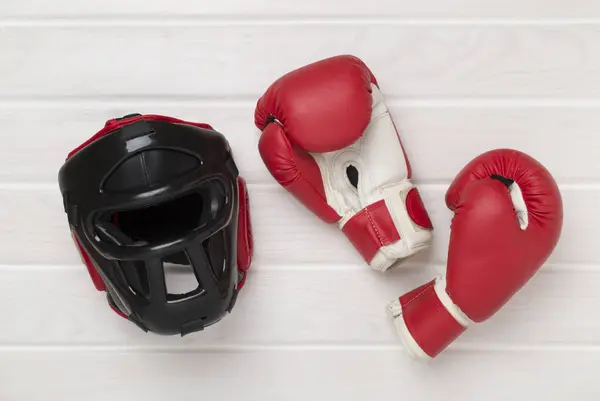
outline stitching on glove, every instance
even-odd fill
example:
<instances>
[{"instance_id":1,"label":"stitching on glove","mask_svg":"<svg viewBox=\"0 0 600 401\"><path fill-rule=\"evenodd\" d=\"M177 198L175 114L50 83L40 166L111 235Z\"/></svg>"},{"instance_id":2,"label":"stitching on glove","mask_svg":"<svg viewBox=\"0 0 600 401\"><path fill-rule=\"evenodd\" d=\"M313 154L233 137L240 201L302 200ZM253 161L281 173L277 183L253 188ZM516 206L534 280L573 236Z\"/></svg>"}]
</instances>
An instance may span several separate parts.
<instances>
[{"instance_id":1,"label":"stitching on glove","mask_svg":"<svg viewBox=\"0 0 600 401\"><path fill-rule=\"evenodd\" d=\"M370 210L368 205L365 209L365 212L373 229L374 230L379 241L380 246L384 246L384 242L381 235L376 226L374 221L371 216ZM374 209L381 207L381 203L373 208Z\"/></svg>"},{"instance_id":2,"label":"stitching on glove","mask_svg":"<svg viewBox=\"0 0 600 401\"><path fill-rule=\"evenodd\" d=\"M436 280L432 281L427 285L418 293L410 300L403 306L407 307L414 301L418 299L423 296L425 292L435 285L435 281ZM401 306L402 308L402 303Z\"/></svg>"}]
</instances>

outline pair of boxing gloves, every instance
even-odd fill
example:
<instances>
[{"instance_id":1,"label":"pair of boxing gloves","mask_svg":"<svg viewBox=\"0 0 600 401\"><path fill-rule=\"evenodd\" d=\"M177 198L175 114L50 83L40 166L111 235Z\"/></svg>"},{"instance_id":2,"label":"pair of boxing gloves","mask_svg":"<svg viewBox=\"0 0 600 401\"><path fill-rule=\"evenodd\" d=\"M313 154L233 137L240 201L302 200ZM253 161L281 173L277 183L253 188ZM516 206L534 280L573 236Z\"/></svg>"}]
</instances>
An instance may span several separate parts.
<instances>
[{"instance_id":1,"label":"pair of boxing gloves","mask_svg":"<svg viewBox=\"0 0 600 401\"><path fill-rule=\"evenodd\" d=\"M411 181L411 168L396 128L374 75L360 59L352 56L337 56L310 64L286 74L273 83L258 101L255 113L255 123L262 132L258 145L261 157L273 177L310 210L326 222L337 224L368 264L375 270L384 271L430 245L433 237L433 227L417 189ZM562 225L562 204L560 192L550 173L536 160L516 150L498 149L480 155L465 166L451 184L446 194L446 204L453 213L445 277L439 277L401 296L387 307L409 355L425 359L434 358L474 322L481 322L492 316L536 273L552 252L559 238Z\"/></svg>"}]
</instances>

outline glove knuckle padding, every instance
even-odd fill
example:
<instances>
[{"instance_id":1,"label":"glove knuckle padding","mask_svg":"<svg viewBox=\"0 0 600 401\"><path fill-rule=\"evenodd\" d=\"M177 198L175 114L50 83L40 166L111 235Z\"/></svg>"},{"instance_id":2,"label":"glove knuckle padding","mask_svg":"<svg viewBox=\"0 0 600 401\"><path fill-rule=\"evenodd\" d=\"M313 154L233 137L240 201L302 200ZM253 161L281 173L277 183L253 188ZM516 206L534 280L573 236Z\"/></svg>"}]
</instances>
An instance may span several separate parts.
<instances>
[{"instance_id":1,"label":"glove knuckle padding","mask_svg":"<svg viewBox=\"0 0 600 401\"><path fill-rule=\"evenodd\" d=\"M467 164L457 175L446 192L446 204L451 210L460 198L462 190L471 182L497 175L513 180L519 185L522 190L524 197L528 197L528 203L532 208L531 212L535 213L536 205L531 198L537 195L547 196L548 200L556 198L560 201L560 194L554 180L546 168L530 156L519 151L511 149L496 149L482 154ZM562 205L552 205L550 212L562 207Z\"/></svg>"},{"instance_id":2,"label":"glove knuckle padding","mask_svg":"<svg viewBox=\"0 0 600 401\"><path fill-rule=\"evenodd\" d=\"M281 123L290 139L303 150L310 152L328 152L350 145L360 137L370 120L371 106L371 91L372 75L364 63L352 56L341 56L327 59L302 67L287 74L280 78L271 85L265 94L258 102L255 114L255 123L261 130L269 123L269 119L275 118Z\"/></svg>"},{"instance_id":3,"label":"glove knuckle padding","mask_svg":"<svg viewBox=\"0 0 600 401\"><path fill-rule=\"evenodd\" d=\"M447 194L447 203L455 210L449 247L447 291L457 305L474 321L482 321L494 314L530 279L549 257L559 238L562 222L562 201L557 185L547 170L535 160L519 151L500 150L486 153L469 164L454 181ZM500 176L514 181L520 188L528 216L528 224L524 230L520 226L508 188L500 181L490 176Z\"/></svg>"},{"instance_id":4,"label":"glove knuckle padding","mask_svg":"<svg viewBox=\"0 0 600 401\"><path fill-rule=\"evenodd\" d=\"M531 248L535 243L531 244L530 238L532 234L529 230L521 231L508 190L500 181L489 178L471 183L463 190L461 199L455 209L449 246L447 281L447 292L456 304L474 321L480 321L486 319L497 311L510 297L537 269L536 256L539 252ZM500 263L500 268L489 268ZM507 270L516 270L508 275Z\"/></svg>"}]
</instances>

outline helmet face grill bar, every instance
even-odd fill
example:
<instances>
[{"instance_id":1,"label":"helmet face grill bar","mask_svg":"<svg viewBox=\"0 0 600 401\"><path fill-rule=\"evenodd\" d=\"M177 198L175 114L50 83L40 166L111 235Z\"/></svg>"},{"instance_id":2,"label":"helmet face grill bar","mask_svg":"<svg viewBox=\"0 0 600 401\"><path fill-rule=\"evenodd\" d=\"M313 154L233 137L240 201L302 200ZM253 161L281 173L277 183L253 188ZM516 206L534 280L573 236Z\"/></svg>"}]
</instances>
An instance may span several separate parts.
<instances>
[{"instance_id":1,"label":"helmet face grill bar","mask_svg":"<svg viewBox=\"0 0 600 401\"><path fill-rule=\"evenodd\" d=\"M100 240L125 246L158 246L162 244L173 242L186 236L191 232L197 232L213 228L225 214L230 213L231 206L228 202L228 194L221 181L216 179L212 179L202 183L197 190L163 201L132 208L113 209L96 214L93 218L95 230L92 236L98 236Z\"/></svg>"}]
</instances>

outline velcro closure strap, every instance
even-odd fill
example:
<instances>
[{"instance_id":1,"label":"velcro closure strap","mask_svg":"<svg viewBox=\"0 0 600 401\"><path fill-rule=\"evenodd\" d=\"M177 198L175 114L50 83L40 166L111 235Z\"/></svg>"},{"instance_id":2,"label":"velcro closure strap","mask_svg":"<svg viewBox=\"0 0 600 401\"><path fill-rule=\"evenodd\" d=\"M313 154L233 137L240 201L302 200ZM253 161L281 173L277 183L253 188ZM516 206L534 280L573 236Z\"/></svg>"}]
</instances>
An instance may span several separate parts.
<instances>
[{"instance_id":1,"label":"velcro closure strap","mask_svg":"<svg viewBox=\"0 0 600 401\"><path fill-rule=\"evenodd\" d=\"M408 215L413 222L419 226L426 229L433 229L433 226L421 198L419 193L416 187L413 187L408 193L406 197L406 207Z\"/></svg>"},{"instance_id":2,"label":"velcro closure strap","mask_svg":"<svg viewBox=\"0 0 600 401\"><path fill-rule=\"evenodd\" d=\"M432 358L436 356L465 331L466 327L453 316L441 300L436 290L436 280L433 280L428 283L409 292L400 297L399 300L402 310L402 317L410 335L422 350Z\"/></svg>"},{"instance_id":3,"label":"velcro closure strap","mask_svg":"<svg viewBox=\"0 0 600 401\"><path fill-rule=\"evenodd\" d=\"M400 240L400 236L387 207L384 200L380 200L364 208L347 221L342 230L358 251L366 262L369 264L377 252L381 247L391 244Z\"/></svg>"}]
</instances>

